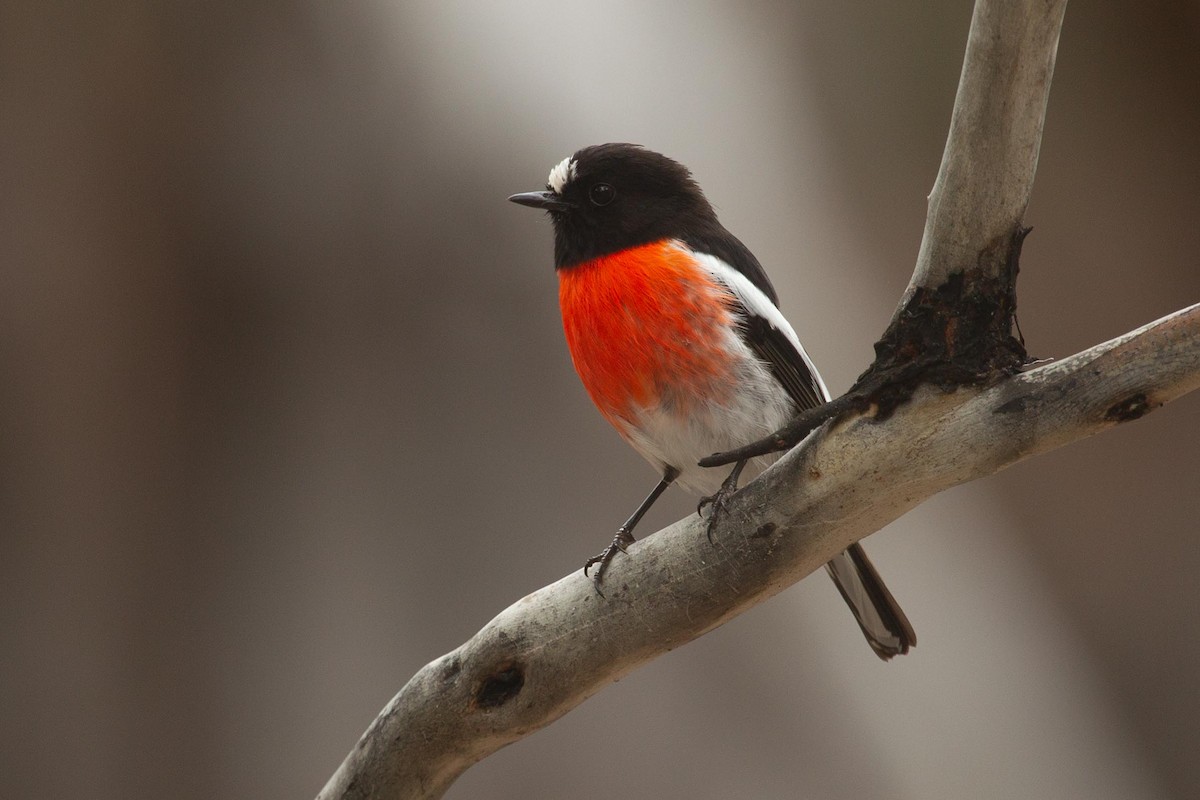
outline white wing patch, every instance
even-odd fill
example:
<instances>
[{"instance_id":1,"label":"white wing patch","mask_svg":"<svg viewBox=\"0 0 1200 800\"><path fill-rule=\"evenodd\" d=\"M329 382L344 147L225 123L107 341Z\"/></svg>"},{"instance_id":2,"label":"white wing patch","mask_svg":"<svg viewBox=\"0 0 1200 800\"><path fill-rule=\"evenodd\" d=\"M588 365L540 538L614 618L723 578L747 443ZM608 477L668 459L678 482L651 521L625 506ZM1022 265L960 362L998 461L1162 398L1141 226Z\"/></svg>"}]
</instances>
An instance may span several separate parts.
<instances>
[{"instance_id":1,"label":"white wing patch","mask_svg":"<svg viewBox=\"0 0 1200 800\"><path fill-rule=\"evenodd\" d=\"M551 169L548 179L548 185L553 192L561 195L565 187L570 181L575 179L577 173L576 162L569 155Z\"/></svg>"},{"instance_id":2,"label":"white wing patch","mask_svg":"<svg viewBox=\"0 0 1200 800\"><path fill-rule=\"evenodd\" d=\"M815 366L801 344L793 328L772 301L744 275L715 256L694 251L680 243L680 247L687 249L701 266L720 282L728 287L749 313L765 319L770 325L784 334L800 355L809 371L819 385L823 399L827 402L831 399L828 390Z\"/></svg>"}]
</instances>

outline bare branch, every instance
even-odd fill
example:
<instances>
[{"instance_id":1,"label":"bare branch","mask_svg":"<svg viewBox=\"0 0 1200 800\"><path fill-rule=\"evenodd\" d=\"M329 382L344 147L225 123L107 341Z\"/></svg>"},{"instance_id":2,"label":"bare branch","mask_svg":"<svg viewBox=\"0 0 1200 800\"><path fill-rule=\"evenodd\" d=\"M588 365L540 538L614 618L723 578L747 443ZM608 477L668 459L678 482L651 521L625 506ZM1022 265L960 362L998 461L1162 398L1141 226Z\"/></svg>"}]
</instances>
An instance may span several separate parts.
<instances>
[{"instance_id":1,"label":"bare branch","mask_svg":"<svg viewBox=\"0 0 1200 800\"><path fill-rule=\"evenodd\" d=\"M1013 377L987 389L967 388L951 394L927 388L883 423L862 415L823 429L735 496L730 514L714 529L715 547L707 542L704 523L692 516L639 542L610 569L607 599L601 599L579 571L529 595L498 615L467 643L423 668L384 710L322 792L320 798L435 798L475 761L557 719L604 686L650 660L697 637L781 591L859 539L881 528L935 493L1140 416L1200 386L1200 304L1069 358Z\"/></svg>"},{"instance_id":2,"label":"bare branch","mask_svg":"<svg viewBox=\"0 0 1200 800\"><path fill-rule=\"evenodd\" d=\"M902 310L918 287L935 287L946 283L951 274L969 268L999 277L1006 259L1003 246L1020 227L1031 193L1066 0L1009 1L976 3L945 151L929 202L926 225L916 268L899 306Z\"/></svg>"},{"instance_id":3,"label":"bare branch","mask_svg":"<svg viewBox=\"0 0 1200 800\"><path fill-rule=\"evenodd\" d=\"M792 447L823 421L876 405L886 413L908 400L918 386L985 384L1022 367L1026 360L1024 345L1011 334L1016 311L1016 278L1021 245L1028 232L1021 224L1030 197L1066 0L981 1L976 4L943 160L930 198L925 230L914 274L888 327L875 346L876 358L846 395L821 408L803 412L785 428L761 440L702 460L703 466L714 466Z\"/></svg>"}]
</instances>

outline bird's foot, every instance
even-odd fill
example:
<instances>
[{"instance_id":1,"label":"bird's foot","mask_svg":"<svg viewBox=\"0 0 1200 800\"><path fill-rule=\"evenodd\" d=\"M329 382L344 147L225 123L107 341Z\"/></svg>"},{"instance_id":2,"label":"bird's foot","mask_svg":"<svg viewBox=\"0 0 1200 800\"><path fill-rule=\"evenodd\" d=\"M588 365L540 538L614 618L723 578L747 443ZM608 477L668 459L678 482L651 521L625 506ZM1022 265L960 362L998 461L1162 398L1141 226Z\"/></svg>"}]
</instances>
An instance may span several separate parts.
<instances>
[{"instance_id":1,"label":"bird's foot","mask_svg":"<svg viewBox=\"0 0 1200 800\"><path fill-rule=\"evenodd\" d=\"M741 470L739 465L724 481L716 493L701 500L697 507L697 514L703 517L705 508L711 506L706 533L710 544L715 544L713 537L713 529L719 520L728 513L728 509L731 499L738 489L737 485Z\"/></svg>"},{"instance_id":2,"label":"bird's foot","mask_svg":"<svg viewBox=\"0 0 1200 800\"><path fill-rule=\"evenodd\" d=\"M617 532L611 544L600 553L588 559L584 567L584 573L587 577L592 566L598 565L595 574L591 576L595 590L600 596L604 597L601 587L603 577L609 565L618 553L627 553L627 547L635 541L631 532L625 527L620 527Z\"/></svg>"}]
</instances>

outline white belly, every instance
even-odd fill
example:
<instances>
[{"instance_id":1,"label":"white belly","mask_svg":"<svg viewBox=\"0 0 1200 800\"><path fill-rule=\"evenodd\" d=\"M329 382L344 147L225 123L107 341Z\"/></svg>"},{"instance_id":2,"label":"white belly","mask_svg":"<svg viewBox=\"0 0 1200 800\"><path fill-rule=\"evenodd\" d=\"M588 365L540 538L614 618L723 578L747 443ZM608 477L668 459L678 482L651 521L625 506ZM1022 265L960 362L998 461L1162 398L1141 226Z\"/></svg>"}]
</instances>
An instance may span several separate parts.
<instances>
[{"instance_id":1,"label":"white belly","mask_svg":"<svg viewBox=\"0 0 1200 800\"><path fill-rule=\"evenodd\" d=\"M765 365L757 359L735 334L730 332L729 348L738 351L737 368L731 376L733 385L713 392L713 396L727 398L723 405L704 397L691 397L687 403L675 404L668 390L654 407L639 409L621 431L626 440L645 458L661 471L670 466L680 471L676 484L696 494L707 495L714 493L732 470L732 466L704 469L696 464L702 457L751 443L783 427L795 413L795 406ZM688 406L688 413L680 414L678 405Z\"/></svg>"}]
</instances>

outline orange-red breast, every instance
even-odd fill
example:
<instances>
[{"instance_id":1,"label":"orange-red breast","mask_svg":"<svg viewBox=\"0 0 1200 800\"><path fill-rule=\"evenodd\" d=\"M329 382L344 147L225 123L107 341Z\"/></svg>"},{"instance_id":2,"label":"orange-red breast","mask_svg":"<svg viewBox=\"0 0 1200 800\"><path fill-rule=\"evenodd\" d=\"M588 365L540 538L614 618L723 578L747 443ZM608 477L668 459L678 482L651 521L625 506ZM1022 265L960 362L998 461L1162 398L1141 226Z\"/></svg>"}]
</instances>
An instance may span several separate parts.
<instances>
[{"instance_id":1,"label":"orange-red breast","mask_svg":"<svg viewBox=\"0 0 1200 800\"><path fill-rule=\"evenodd\" d=\"M745 464L705 470L696 464L702 457L751 442L778 430L799 410L829 401L828 391L793 330L777 307L777 296L763 268L751 252L723 226L688 170L669 158L631 144L605 144L581 149L551 169L546 191L516 194L509 200L548 211L554 225L556 266L564 330L576 370L597 408L631 446L658 469L663 478L602 553L589 560L598 590L611 560L633 540L632 529L654 501L672 482L703 496L716 493L718 510ZM828 570L875 652L883 659L905 652L917 642L913 629L858 543L828 562Z\"/></svg>"}]
</instances>

